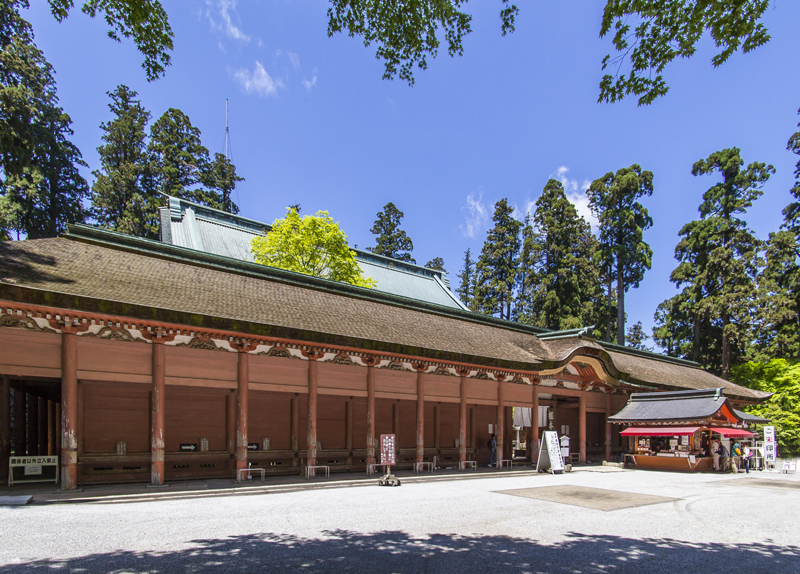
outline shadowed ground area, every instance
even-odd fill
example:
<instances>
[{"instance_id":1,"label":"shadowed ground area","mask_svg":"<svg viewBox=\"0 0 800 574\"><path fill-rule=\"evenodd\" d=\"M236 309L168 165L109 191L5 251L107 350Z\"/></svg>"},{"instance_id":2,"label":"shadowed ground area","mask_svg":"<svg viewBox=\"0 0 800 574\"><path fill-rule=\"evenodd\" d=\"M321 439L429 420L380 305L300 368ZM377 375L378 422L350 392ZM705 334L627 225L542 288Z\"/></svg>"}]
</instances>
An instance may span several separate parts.
<instances>
[{"instance_id":1,"label":"shadowed ground area","mask_svg":"<svg viewBox=\"0 0 800 574\"><path fill-rule=\"evenodd\" d=\"M587 487L580 487L569 485L558 485L560 486L542 487L497 491L498 493L559 503L606 511L611 511L667 502L674 502L675 498Z\"/></svg>"},{"instance_id":2,"label":"shadowed ground area","mask_svg":"<svg viewBox=\"0 0 800 574\"><path fill-rule=\"evenodd\" d=\"M765 544L695 544L669 539L640 541L616 536L588 536L571 532L565 541L552 545L542 545L533 540L502 536L433 535L426 538L413 538L400 531L387 531L365 534L344 530L324 531L321 537L309 539L265 534L192 541L192 546L184 550L161 553L114 552L93 554L69 560L54 559L0 567L0 573L45 572L185 574L212 571L231 573L290 572L462 573L469 572L552 573L615 573L630 572L645 573L680 572L725 573L731 572L780 573L797 572L800 561L800 547Z\"/></svg>"},{"instance_id":3,"label":"shadowed ground area","mask_svg":"<svg viewBox=\"0 0 800 574\"><path fill-rule=\"evenodd\" d=\"M716 483L734 483L738 486L752 487L774 489L785 489L797 491L800 491L800 482L795 482L783 480L754 478L743 478L741 479L734 479L719 481Z\"/></svg>"}]
</instances>

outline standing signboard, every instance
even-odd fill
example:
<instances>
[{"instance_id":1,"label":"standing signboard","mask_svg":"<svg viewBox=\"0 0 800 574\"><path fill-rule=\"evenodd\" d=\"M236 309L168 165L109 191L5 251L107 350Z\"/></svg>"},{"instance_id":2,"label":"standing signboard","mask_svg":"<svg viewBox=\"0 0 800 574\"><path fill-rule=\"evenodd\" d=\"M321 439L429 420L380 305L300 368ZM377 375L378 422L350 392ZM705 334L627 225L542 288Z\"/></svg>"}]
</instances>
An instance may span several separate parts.
<instances>
[{"instance_id":1,"label":"standing signboard","mask_svg":"<svg viewBox=\"0 0 800 574\"><path fill-rule=\"evenodd\" d=\"M382 434L380 437L380 464L385 465L392 466L396 464L396 435L392 434Z\"/></svg>"},{"instance_id":2,"label":"standing signboard","mask_svg":"<svg viewBox=\"0 0 800 574\"><path fill-rule=\"evenodd\" d=\"M537 471L545 471L550 470L555 474L563 473L565 468L560 448L560 443L556 431L544 431L540 447L539 456L537 464Z\"/></svg>"},{"instance_id":3,"label":"standing signboard","mask_svg":"<svg viewBox=\"0 0 800 574\"><path fill-rule=\"evenodd\" d=\"M777 456L777 447L775 439L775 426L764 426L764 461L767 466L775 464Z\"/></svg>"}]
</instances>

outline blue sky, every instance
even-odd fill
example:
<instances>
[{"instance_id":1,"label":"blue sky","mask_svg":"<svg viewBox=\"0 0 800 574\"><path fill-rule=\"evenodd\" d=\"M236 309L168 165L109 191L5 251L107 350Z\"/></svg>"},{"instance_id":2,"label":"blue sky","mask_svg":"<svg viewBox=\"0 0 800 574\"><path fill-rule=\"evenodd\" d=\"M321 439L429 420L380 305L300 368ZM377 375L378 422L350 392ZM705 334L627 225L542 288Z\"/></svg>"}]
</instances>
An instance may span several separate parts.
<instances>
[{"instance_id":1,"label":"blue sky","mask_svg":"<svg viewBox=\"0 0 800 574\"><path fill-rule=\"evenodd\" d=\"M749 55L738 54L717 71L711 68L714 45L706 38L694 58L673 64L665 71L671 92L648 107L637 107L634 100L609 105L597 103L602 57L611 50L610 40L598 37L603 2L585 0L522 3L515 34L500 36L499 2L472 2L474 32L466 38L464 57L449 58L445 49L426 71L416 71L416 85L381 80L383 66L358 38L327 37L326 1L320 0L165 0L175 36L173 63L164 78L148 84L133 43L108 40L103 21L90 19L77 10L60 26L50 15L45 2L36 1L25 16L33 23L37 43L55 68L61 104L74 120L75 140L91 169L96 169L101 122L109 119L107 92L122 82L137 91L155 119L170 107L182 109L202 131L203 143L213 152L224 151L225 100L229 98L232 159L245 180L237 190L242 215L269 222L283 215L286 206L300 202L304 213L328 210L356 245L363 248L375 244L370 229L378 211L390 200L405 212L404 227L414 243L417 263L442 256L455 286L465 248L479 252L488 230L494 202L505 197L522 212L536 200L549 177L561 178L572 200L585 211L583 191L591 180L634 162L655 173L654 196L644 201L656 223L645 237L654 250L653 266L639 289L627 293L628 324L641 320L649 331L656 306L677 291L667 278L676 264L673 255L681 226L696 217L702 194L716 180L691 176L692 163L724 147L740 146L745 161L768 161L778 169L746 219L762 238L779 227L793 180L795 156L785 150L787 139L797 130L800 86L796 55L800 52L800 3L783 1L768 9L765 21L773 40Z\"/></svg>"}]
</instances>

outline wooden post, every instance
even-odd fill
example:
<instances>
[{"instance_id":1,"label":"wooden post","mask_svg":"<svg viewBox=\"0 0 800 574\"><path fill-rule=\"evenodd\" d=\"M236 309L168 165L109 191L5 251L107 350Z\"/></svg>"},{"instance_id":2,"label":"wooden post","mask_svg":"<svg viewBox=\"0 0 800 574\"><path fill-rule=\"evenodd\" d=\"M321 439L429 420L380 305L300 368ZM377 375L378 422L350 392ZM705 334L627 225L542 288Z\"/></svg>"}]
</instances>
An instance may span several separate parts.
<instances>
[{"instance_id":1,"label":"wooden post","mask_svg":"<svg viewBox=\"0 0 800 574\"><path fill-rule=\"evenodd\" d=\"M375 463L375 451L374 447L375 441L375 366L377 362L374 358L364 358L367 365L367 395L366 418L366 461L367 465Z\"/></svg>"},{"instance_id":2,"label":"wooden post","mask_svg":"<svg viewBox=\"0 0 800 574\"><path fill-rule=\"evenodd\" d=\"M532 402L531 423L531 461L538 460L539 446L539 381L538 377L533 380Z\"/></svg>"},{"instance_id":3,"label":"wooden post","mask_svg":"<svg viewBox=\"0 0 800 574\"><path fill-rule=\"evenodd\" d=\"M476 418L477 404L469 411L470 420L469 439L469 447L475 450L476 446Z\"/></svg>"},{"instance_id":4,"label":"wooden post","mask_svg":"<svg viewBox=\"0 0 800 574\"><path fill-rule=\"evenodd\" d=\"M152 364L151 369L151 430L150 434L151 450L151 484L156 485L163 485L165 480L165 350L163 342L154 337L152 340L151 351Z\"/></svg>"},{"instance_id":5,"label":"wooden post","mask_svg":"<svg viewBox=\"0 0 800 574\"><path fill-rule=\"evenodd\" d=\"M236 391L232 390L226 396L226 450L228 454L233 455L235 461L236 445L236 412L237 408L236 403Z\"/></svg>"},{"instance_id":6,"label":"wooden post","mask_svg":"<svg viewBox=\"0 0 800 574\"><path fill-rule=\"evenodd\" d=\"M35 456L39 455L39 437L38 432L39 422L38 399L35 395L27 394L26 397L27 423L27 456Z\"/></svg>"},{"instance_id":7,"label":"wooden post","mask_svg":"<svg viewBox=\"0 0 800 574\"><path fill-rule=\"evenodd\" d=\"M352 451L353 447L353 399L347 399L345 405L345 428L346 450Z\"/></svg>"},{"instance_id":8,"label":"wooden post","mask_svg":"<svg viewBox=\"0 0 800 574\"><path fill-rule=\"evenodd\" d=\"M417 372L417 386L416 431L416 446L415 463L423 462L424 458L424 387L423 370L427 367L423 365L414 365Z\"/></svg>"},{"instance_id":9,"label":"wooden post","mask_svg":"<svg viewBox=\"0 0 800 574\"><path fill-rule=\"evenodd\" d=\"M392 433L396 435L396 440L398 440L398 449L399 447L400 423L400 406L398 402L392 403Z\"/></svg>"},{"instance_id":10,"label":"wooden post","mask_svg":"<svg viewBox=\"0 0 800 574\"><path fill-rule=\"evenodd\" d=\"M294 453L298 453L299 449L299 398L296 396L291 398L291 448Z\"/></svg>"},{"instance_id":11,"label":"wooden post","mask_svg":"<svg viewBox=\"0 0 800 574\"><path fill-rule=\"evenodd\" d=\"M586 463L586 451L587 447L586 434L586 391L582 391L579 396L579 459L581 463Z\"/></svg>"},{"instance_id":12,"label":"wooden post","mask_svg":"<svg viewBox=\"0 0 800 574\"><path fill-rule=\"evenodd\" d=\"M48 419L47 400L42 397L38 397L37 405L38 417L38 438L37 442L38 446L38 455L42 456L47 455L48 451L47 439L48 435L47 431Z\"/></svg>"},{"instance_id":13,"label":"wooden post","mask_svg":"<svg viewBox=\"0 0 800 574\"><path fill-rule=\"evenodd\" d=\"M605 461L611 461L611 452L612 430L611 422L608 420L612 414L611 412L612 406L612 396L610 392L606 396L606 413L605 436Z\"/></svg>"},{"instance_id":14,"label":"wooden post","mask_svg":"<svg viewBox=\"0 0 800 574\"><path fill-rule=\"evenodd\" d=\"M62 489L67 490L77 489L78 407L77 362L77 334L64 331L62 332L61 363L62 379L61 402L61 481Z\"/></svg>"},{"instance_id":15,"label":"wooden post","mask_svg":"<svg viewBox=\"0 0 800 574\"><path fill-rule=\"evenodd\" d=\"M61 403L57 402L55 405L55 453L57 454L61 453L62 441L62 412Z\"/></svg>"},{"instance_id":16,"label":"wooden post","mask_svg":"<svg viewBox=\"0 0 800 574\"><path fill-rule=\"evenodd\" d=\"M308 420L307 443L307 466L315 466L317 461L317 361L318 356L314 355L309 355L308 370ZM308 470L309 476L315 476L315 471Z\"/></svg>"},{"instance_id":17,"label":"wooden post","mask_svg":"<svg viewBox=\"0 0 800 574\"><path fill-rule=\"evenodd\" d=\"M249 346L239 346L237 366L237 386L236 437L236 452L235 457L237 470L248 468L248 396L249 374L249 356L248 354Z\"/></svg>"},{"instance_id":18,"label":"wooden post","mask_svg":"<svg viewBox=\"0 0 800 574\"><path fill-rule=\"evenodd\" d=\"M10 424L11 404L10 379L5 375L0 375L0 485L8 481L9 459L11 452L11 428Z\"/></svg>"},{"instance_id":19,"label":"wooden post","mask_svg":"<svg viewBox=\"0 0 800 574\"><path fill-rule=\"evenodd\" d=\"M13 401L14 415L13 444L15 456L24 456L26 453L26 422L25 399L25 393L21 385L13 389L14 393Z\"/></svg>"},{"instance_id":20,"label":"wooden post","mask_svg":"<svg viewBox=\"0 0 800 574\"><path fill-rule=\"evenodd\" d=\"M466 373L460 371L460 393L459 416L459 463L466 461L467 423L467 396ZM460 464L461 468L463 468L463 464Z\"/></svg>"},{"instance_id":21,"label":"wooden post","mask_svg":"<svg viewBox=\"0 0 800 574\"><path fill-rule=\"evenodd\" d=\"M498 389L497 400L498 402L496 416L496 433L497 451L498 455L497 460L497 465L504 457L504 435L505 419L504 388L504 383L501 376L498 382Z\"/></svg>"},{"instance_id":22,"label":"wooden post","mask_svg":"<svg viewBox=\"0 0 800 574\"><path fill-rule=\"evenodd\" d=\"M434 420L434 448L437 450L441 448L440 434L441 416L441 408L438 404L434 406L433 412Z\"/></svg>"},{"instance_id":23,"label":"wooden post","mask_svg":"<svg viewBox=\"0 0 800 574\"><path fill-rule=\"evenodd\" d=\"M50 399L47 403L47 455L51 456L56 454L56 403Z\"/></svg>"}]
</instances>

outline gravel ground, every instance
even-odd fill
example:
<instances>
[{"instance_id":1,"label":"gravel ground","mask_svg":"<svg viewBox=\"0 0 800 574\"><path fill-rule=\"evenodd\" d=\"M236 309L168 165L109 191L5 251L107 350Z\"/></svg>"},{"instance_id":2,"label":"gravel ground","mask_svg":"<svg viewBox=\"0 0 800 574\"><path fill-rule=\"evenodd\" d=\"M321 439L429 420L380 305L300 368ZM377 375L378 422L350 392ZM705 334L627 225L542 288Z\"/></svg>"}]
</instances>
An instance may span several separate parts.
<instances>
[{"instance_id":1,"label":"gravel ground","mask_svg":"<svg viewBox=\"0 0 800 574\"><path fill-rule=\"evenodd\" d=\"M503 572L522 573L695 572L800 573L800 476L763 473L744 475L687 474L640 471L596 472L586 471L567 474L482 479L404 485L398 488L371 486L325 490L300 490L288 493L126 503L63 504L0 508L0 574L22 572L141 573L254 572ZM610 511L503 494L502 490L570 485L675 498L668 502Z\"/></svg>"}]
</instances>

